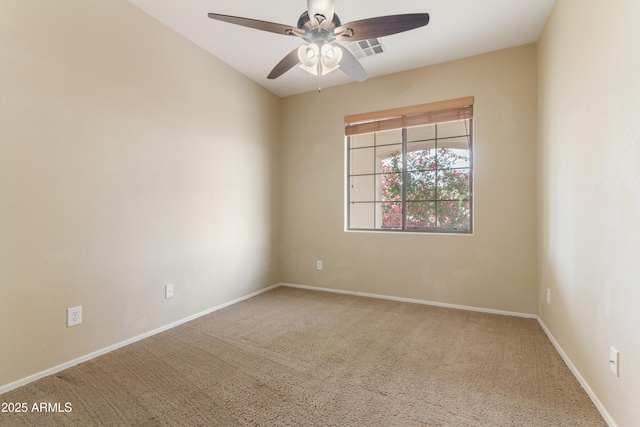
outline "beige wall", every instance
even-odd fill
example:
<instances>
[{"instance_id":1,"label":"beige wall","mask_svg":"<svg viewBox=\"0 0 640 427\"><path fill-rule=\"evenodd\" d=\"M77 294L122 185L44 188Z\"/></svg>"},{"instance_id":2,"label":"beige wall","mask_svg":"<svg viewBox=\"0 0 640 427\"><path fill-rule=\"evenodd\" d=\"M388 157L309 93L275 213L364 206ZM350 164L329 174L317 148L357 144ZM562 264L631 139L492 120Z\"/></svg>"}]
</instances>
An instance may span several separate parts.
<instances>
[{"instance_id":1,"label":"beige wall","mask_svg":"<svg viewBox=\"0 0 640 427\"><path fill-rule=\"evenodd\" d=\"M279 136L279 99L123 0L96 1L3 0L0 4L0 329L0 386L28 376L245 295L279 281L277 144ZM84 324L66 329L66 308L78 305L84 307ZM175 284L175 298L164 300L164 284Z\"/></svg>"},{"instance_id":2,"label":"beige wall","mask_svg":"<svg viewBox=\"0 0 640 427\"><path fill-rule=\"evenodd\" d=\"M640 32L637 25L640 3L635 0L558 0L539 42L538 66L539 70L539 280L538 299L540 316L567 355L618 426L640 426L640 332L640 278L640 96ZM620 353L620 378L615 377L609 369L609 346L614 346ZM551 291L551 304L547 305L543 295L548 287Z\"/></svg>"},{"instance_id":3,"label":"beige wall","mask_svg":"<svg viewBox=\"0 0 640 427\"><path fill-rule=\"evenodd\" d=\"M619 426L640 425L636 404L640 399L640 325L639 198L640 81L639 34L632 19L640 14L640 4L634 0L612 0L604 9L597 0L558 0L538 46L529 45L280 100L124 1L70 0L4 0L0 4L0 323L0 386L142 334L281 281L316 286L526 313L538 313L589 387ZM344 167L343 116L465 96L475 96L474 235L362 233L344 232ZM83 305L84 324L65 328L66 307ZM620 379L607 369L610 345L621 351ZM175 283L175 298L164 300L164 284ZM552 305L544 303L546 288L552 289ZM324 271L315 271L316 259L324 260Z\"/></svg>"},{"instance_id":4,"label":"beige wall","mask_svg":"<svg viewBox=\"0 0 640 427\"><path fill-rule=\"evenodd\" d=\"M536 49L534 44L416 70L286 98L282 102L282 178L283 216L282 229L283 281L292 283L525 313L536 313L536 228L535 224L536 164ZM344 231L344 115L354 114L457 98L475 96L474 151L474 235L363 233ZM316 259L324 260L324 271L316 271Z\"/></svg>"}]
</instances>

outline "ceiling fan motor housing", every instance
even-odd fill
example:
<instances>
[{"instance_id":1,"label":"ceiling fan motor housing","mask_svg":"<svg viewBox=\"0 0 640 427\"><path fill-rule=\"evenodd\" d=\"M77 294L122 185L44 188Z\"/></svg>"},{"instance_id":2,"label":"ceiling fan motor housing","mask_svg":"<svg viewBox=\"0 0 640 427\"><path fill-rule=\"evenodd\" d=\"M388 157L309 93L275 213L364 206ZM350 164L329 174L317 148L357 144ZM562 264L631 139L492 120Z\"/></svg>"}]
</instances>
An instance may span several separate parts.
<instances>
[{"instance_id":1,"label":"ceiling fan motor housing","mask_svg":"<svg viewBox=\"0 0 640 427\"><path fill-rule=\"evenodd\" d=\"M308 16L314 20L318 22L319 25L322 25L324 21L328 21L330 24L333 20L334 14L335 0L307 0L307 6Z\"/></svg>"},{"instance_id":2,"label":"ceiling fan motor housing","mask_svg":"<svg viewBox=\"0 0 640 427\"><path fill-rule=\"evenodd\" d=\"M319 25L312 21L309 17L308 11L306 11L301 14L296 27L305 32L304 38L307 42L311 42L318 38L324 39L327 41L332 41L334 33L333 32L335 28L341 26L341 22L338 15L334 14L331 23L327 25Z\"/></svg>"}]
</instances>

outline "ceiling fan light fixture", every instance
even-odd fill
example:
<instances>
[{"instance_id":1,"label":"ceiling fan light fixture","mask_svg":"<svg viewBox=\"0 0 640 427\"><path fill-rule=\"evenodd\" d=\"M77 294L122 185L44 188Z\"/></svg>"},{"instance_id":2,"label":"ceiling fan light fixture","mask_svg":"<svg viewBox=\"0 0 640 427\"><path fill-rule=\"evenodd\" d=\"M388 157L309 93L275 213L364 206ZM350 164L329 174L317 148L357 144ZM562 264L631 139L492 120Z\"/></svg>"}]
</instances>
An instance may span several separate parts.
<instances>
[{"instance_id":1,"label":"ceiling fan light fixture","mask_svg":"<svg viewBox=\"0 0 640 427\"><path fill-rule=\"evenodd\" d=\"M320 51L319 47L315 44L311 43L312 44L303 45L298 48L298 58L300 62L300 68L312 74L317 75L317 70L319 62Z\"/></svg>"},{"instance_id":2,"label":"ceiling fan light fixture","mask_svg":"<svg viewBox=\"0 0 640 427\"><path fill-rule=\"evenodd\" d=\"M338 69L339 67L339 65L332 67L328 67L323 64L322 67L322 75L325 75L329 73Z\"/></svg>"},{"instance_id":3,"label":"ceiling fan light fixture","mask_svg":"<svg viewBox=\"0 0 640 427\"><path fill-rule=\"evenodd\" d=\"M303 45L298 48L298 59L300 60L301 64L310 67L316 66L319 60L320 48L315 44L311 43L309 44Z\"/></svg>"},{"instance_id":4,"label":"ceiling fan light fixture","mask_svg":"<svg viewBox=\"0 0 640 427\"><path fill-rule=\"evenodd\" d=\"M319 72L324 75L333 71L339 68L342 57L342 51L339 47L328 44L324 44L321 48L315 43L312 43L298 47L298 58L300 62L300 68L314 75L318 75Z\"/></svg>"},{"instance_id":5,"label":"ceiling fan light fixture","mask_svg":"<svg viewBox=\"0 0 640 427\"><path fill-rule=\"evenodd\" d=\"M322 46L320 59L323 67L323 75L335 70L340 67L340 62L342 58L342 51L339 47L330 45L331 44L326 44Z\"/></svg>"}]
</instances>

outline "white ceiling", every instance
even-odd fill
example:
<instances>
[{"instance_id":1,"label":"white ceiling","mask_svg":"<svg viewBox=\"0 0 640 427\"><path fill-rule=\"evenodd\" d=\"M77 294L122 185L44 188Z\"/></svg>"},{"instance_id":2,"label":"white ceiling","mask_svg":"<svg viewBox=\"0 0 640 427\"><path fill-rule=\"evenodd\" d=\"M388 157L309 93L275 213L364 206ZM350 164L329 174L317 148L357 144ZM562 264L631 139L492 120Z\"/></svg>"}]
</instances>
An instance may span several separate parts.
<instances>
[{"instance_id":1,"label":"white ceiling","mask_svg":"<svg viewBox=\"0 0 640 427\"><path fill-rule=\"evenodd\" d=\"M343 23L379 16L428 12L431 22L425 27L381 38L386 52L360 60L370 78L444 62L529 43L536 41L556 0L336 0L335 11ZM210 12L238 16L295 26L301 13L306 10L306 0L278 0L266 1L244 0L223 1L217 0L128 0L147 13L280 97L317 90L318 78L296 67L274 80L265 78L273 67L288 53L303 43L302 39L280 35L213 20L206 15ZM322 77L322 87L329 87L354 81L340 71L336 71Z\"/></svg>"}]
</instances>

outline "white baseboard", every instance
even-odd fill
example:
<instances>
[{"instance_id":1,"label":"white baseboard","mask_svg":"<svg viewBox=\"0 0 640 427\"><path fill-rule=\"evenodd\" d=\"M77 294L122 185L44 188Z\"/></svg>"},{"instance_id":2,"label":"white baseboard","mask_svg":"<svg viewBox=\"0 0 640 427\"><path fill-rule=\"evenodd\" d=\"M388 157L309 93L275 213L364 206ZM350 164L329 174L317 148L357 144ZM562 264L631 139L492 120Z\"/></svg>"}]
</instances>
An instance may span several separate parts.
<instances>
[{"instance_id":1,"label":"white baseboard","mask_svg":"<svg viewBox=\"0 0 640 427\"><path fill-rule=\"evenodd\" d=\"M2 394L47 376L54 374L63 370L105 354L125 346L149 337L203 316L245 300L280 286L280 284L276 284L217 306L153 330L99 350L40 372L30 376L2 386L0 386L0 394Z\"/></svg>"},{"instance_id":2,"label":"white baseboard","mask_svg":"<svg viewBox=\"0 0 640 427\"><path fill-rule=\"evenodd\" d=\"M115 350L185 323L268 291L280 286L352 295L427 305L471 311L536 319L551 342L576 378L585 390L592 401L610 427L617 427L617 425L584 379L539 316L530 314L481 308L422 300L359 292L286 283L279 283L260 290L164 326L86 355L0 387L0 395L19 387Z\"/></svg>"},{"instance_id":3,"label":"white baseboard","mask_svg":"<svg viewBox=\"0 0 640 427\"><path fill-rule=\"evenodd\" d=\"M532 314L522 313L490 309L468 306L459 305L422 300L398 297L353 291L348 291L329 288L325 288L287 283L280 283L281 286L304 289L328 292L352 295L388 300L434 306L486 313L537 319L538 315Z\"/></svg>"},{"instance_id":4,"label":"white baseboard","mask_svg":"<svg viewBox=\"0 0 640 427\"><path fill-rule=\"evenodd\" d=\"M610 427L618 427L615 422L571 361L562 348L555 339L540 317L537 315L472 307L405 298L351 291L286 283L280 283L281 286L320 291L377 298L395 301L406 302L443 307L494 314L513 316L536 319L555 348L586 392L604 419Z\"/></svg>"},{"instance_id":5,"label":"white baseboard","mask_svg":"<svg viewBox=\"0 0 640 427\"><path fill-rule=\"evenodd\" d=\"M554 346L557 351L586 392L604 419L610 427L617 427L617 425L593 391L569 358L550 331L539 316L536 316L539 323L545 333Z\"/></svg>"}]
</instances>

